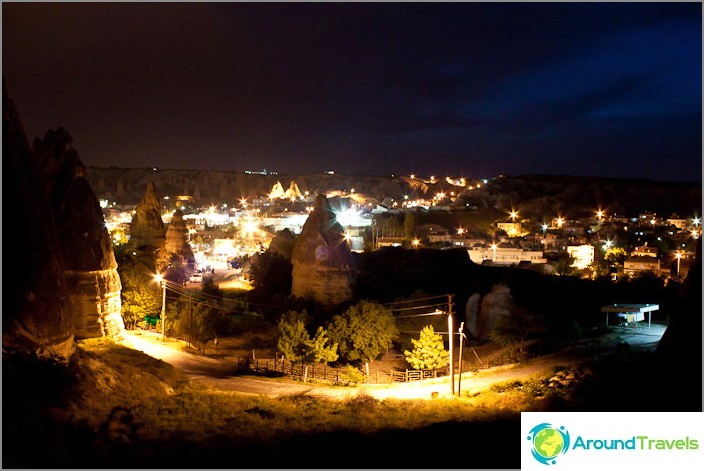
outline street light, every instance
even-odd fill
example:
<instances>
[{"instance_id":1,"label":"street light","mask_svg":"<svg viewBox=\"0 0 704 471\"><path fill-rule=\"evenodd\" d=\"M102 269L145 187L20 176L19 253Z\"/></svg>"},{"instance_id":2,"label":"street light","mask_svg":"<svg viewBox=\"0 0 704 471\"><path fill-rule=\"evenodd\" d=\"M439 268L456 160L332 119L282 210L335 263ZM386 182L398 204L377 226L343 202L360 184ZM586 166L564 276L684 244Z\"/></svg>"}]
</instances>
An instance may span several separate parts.
<instances>
[{"instance_id":1,"label":"street light","mask_svg":"<svg viewBox=\"0 0 704 471\"><path fill-rule=\"evenodd\" d=\"M512 217L513 222L515 222L515 220L518 215L518 213L514 210L512 210L510 214L511 219Z\"/></svg>"},{"instance_id":2,"label":"street light","mask_svg":"<svg viewBox=\"0 0 704 471\"><path fill-rule=\"evenodd\" d=\"M680 262L682 255L682 253L678 251L679 252L676 252L675 256L677 260L677 276L681 275L680 274Z\"/></svg>"},{"instance_id":3,"label":"street light","mask_svg":"<svg viewBox=\"0 0 704 471\"><path fill-rule=\"evenodd\" d=\"M165 309L166 287L166 281L161 274L157 274L154 279L159 283L163 290L162 300L161 317L162 341L165 341Z\"/></svg>"}]
</instances>

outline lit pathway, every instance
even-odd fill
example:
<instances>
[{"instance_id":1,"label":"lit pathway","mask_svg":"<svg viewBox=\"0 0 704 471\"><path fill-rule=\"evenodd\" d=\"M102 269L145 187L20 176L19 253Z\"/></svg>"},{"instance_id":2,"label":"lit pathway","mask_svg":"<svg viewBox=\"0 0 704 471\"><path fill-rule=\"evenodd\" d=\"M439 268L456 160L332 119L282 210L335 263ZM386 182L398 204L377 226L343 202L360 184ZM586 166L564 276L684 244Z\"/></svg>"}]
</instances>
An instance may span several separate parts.
<instances>
[{"instance_id":1,"label":"lit pathway","mask_svg":"<svg viewBox=\"0 0 704 471\"><path fill-rule=\"evenodd\" d=\"M341 398L351 397L363 393L381 400L389 398L400 399L431 399L434 392L439 397L451 397L450 379L446 376L440 378L404 383L382 384L365 384L355 388L343 387L327 387L316 384L304 384L283 379L268 378L264 379L231 375L235 368L237 359L229 356L214 358L189 353L182 350L184 342L172 339L162 342L159 334L153 332L135 331L125 331L124 345L141 351L153 357L164 361L181 370L193 381L213 389L232 391L248 394L275 396L297 394L302 394ZM579 364L579 358L570 359L558 353L530 360L520 364L492 368L474 373L468 372L462 375L461 392L472 394L488 389L494 384L508 381L523 380L539 374L550 374L557 365L565 366L573 362ZM634 331L625 329L618 333L621 338L635 348L654 348L664 332L664 326L655 326L651 329ZM457 392L459 376L455 375L455 386Z\"/></svg>"}]
</instances>

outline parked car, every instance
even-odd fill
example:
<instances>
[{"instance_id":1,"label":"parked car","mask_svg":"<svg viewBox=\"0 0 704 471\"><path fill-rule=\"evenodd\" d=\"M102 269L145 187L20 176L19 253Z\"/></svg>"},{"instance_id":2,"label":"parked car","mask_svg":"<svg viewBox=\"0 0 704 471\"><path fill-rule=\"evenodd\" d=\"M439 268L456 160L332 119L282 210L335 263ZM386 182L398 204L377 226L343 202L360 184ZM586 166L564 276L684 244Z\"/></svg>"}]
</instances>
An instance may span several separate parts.
<instances>
[{"instance_id":1,"label":"parked car","mask_svg":"<svg viewBox=\"0 0 704 471\"><path fill-rule=\"evenodd\" d=\"M190 282L195 283L199 283L203 281L203 274L201 273L193 273L190 277Z\"/></svg>"}]
</instances>

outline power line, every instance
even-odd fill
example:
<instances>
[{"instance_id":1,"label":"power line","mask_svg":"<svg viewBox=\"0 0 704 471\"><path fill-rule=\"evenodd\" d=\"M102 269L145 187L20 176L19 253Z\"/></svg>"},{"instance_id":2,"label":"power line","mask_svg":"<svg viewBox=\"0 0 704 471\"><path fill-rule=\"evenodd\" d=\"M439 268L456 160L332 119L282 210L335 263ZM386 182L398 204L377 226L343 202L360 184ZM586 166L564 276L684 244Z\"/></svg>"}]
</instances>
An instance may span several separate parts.
<instances>
[{"instance_id":1,"label":"power line","mask_svg":"<svg viewBox=\"0 0 704 471\"><path fill-rule=\"evenodd\" d=\"M413 299L398 301L382 304L383 306L387 306L396 304L400 304L409 303L428 300L433 299L445 298L449 295L445 294L447 295L439 295L430 297Z\"/></svg>"}]
</instances>

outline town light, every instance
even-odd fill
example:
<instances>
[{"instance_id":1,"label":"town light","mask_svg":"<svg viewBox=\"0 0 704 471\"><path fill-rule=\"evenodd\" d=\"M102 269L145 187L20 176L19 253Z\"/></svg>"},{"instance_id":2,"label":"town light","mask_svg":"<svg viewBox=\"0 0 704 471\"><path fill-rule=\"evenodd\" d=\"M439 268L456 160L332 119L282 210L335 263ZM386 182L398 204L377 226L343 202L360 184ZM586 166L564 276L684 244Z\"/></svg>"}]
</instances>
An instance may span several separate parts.
<instances>
[{"instance_id":1,"label":"town light","mask_svg":"<svg viewBox=\"0 0 704 471\"><path fill-rule=\"evenodd\" d=\"M420 244L420 240L416 238L412 240L412 244L414 248L418 248L419 244Z\"/></svg>"},{"instance_id":2,"label":"town light","mask_svg":"<svg viewBox=\"0 0 704 471\"><path fill-rule=\"evenodd\" d=\"M515 223L515 220L518 215L518 213L514 210L512 210L510 214L510 216Z\"/></svg>"}]
</instances>

